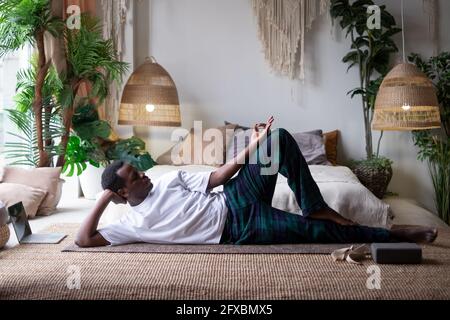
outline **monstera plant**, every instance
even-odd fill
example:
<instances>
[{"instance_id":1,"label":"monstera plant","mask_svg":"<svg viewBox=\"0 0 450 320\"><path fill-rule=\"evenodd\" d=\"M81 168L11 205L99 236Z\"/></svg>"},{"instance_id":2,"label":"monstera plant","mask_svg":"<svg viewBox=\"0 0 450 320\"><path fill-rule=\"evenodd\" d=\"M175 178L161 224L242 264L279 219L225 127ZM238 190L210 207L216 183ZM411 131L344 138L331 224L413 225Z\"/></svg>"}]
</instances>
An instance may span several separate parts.
<instances>
[{"instance_id":1,"label":"monstera plant","mask_svg":"<svg viewBox=\"0 0 450 320\"><path fill-rule=\"evenodd\" d=\"M116 137L110 125L106 121L100 120L96 106L88 103L78 108L72 119L72 124L73 132L68 141L65 154L65 163L62 170L69 176L75 174L80 175L87 167L88 163L98 168L101 165L105 166L112 161L117 160L122 160L130 164L141 171L145 171L155 165L154 161L145 149L145 143L140 139L136 137L132 137L128 139L120 139Z\"/></svg>"}]
</instances>

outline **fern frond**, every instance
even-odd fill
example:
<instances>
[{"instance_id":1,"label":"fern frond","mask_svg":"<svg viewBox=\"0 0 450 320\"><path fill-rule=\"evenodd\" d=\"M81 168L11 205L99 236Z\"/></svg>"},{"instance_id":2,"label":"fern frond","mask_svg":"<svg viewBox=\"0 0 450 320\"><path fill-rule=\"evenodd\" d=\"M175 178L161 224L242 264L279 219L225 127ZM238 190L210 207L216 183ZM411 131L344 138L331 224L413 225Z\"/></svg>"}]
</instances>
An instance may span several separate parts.
<instances>
[{"instance_id":1,"label":"fern frond","mask_svg":"<svg viewBox=\"0 0 450 320\"><path fill-rule=\"evenodd\" d=\"M122 79L122 75L129 69L129 64L119 61L112 41L103 39L101 28L98 19L86 15L82 15L81 28L78 30L73 30L67 29L65 33L65 38L67 46L67 58L69 66L69 70L68 79L81 79L89 81L92 85L93 89L91 95L100 98L101 101L108 95L108 86L114 81L120 83Z\"/></svg>"}]
</instances>

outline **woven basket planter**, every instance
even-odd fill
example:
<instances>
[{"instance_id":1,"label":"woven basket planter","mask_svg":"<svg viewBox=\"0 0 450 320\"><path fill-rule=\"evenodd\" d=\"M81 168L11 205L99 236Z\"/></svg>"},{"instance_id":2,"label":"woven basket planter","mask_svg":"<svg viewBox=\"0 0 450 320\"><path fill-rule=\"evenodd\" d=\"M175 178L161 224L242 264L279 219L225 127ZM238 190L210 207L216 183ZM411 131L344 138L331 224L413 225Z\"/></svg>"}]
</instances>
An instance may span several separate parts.
<instances>
[{"instance_id":1,"label":"woven basket planter","mask_svg":"<svg viewBox=\"0 0 450 320\"><path fill-rule=\"evenodd\" d=\"M364 186L371 191L374 195L380 199L382 199L385 195L393 174L392 168L378 167L370 166L364 163L360 163L353 166L352 170Z\"/></svg>"},{"instance_id":2,"label":"woven basket planter","mask_svg":"<svg viewBox=\"0 0 450 320\"><path fill-rule=\"evenodd\" d=\"M2 225L4 226L0 226L0 249L1 249L5 246L8 241L10 237L10 231L8 225Z\"/></svg>"}]
</instances>

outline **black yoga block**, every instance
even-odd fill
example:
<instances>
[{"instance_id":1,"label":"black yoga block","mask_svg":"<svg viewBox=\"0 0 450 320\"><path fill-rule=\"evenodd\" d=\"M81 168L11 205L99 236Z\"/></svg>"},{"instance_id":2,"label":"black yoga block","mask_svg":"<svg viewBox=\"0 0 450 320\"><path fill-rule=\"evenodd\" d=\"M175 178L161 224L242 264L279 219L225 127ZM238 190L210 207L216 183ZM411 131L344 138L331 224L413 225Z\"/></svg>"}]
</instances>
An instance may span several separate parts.
<instances>
[{"instance_id":1,"label":"black yoga block","mask_svg":"<svg viewBox=\"0 0 450 320\"><path fill-rule=\"evenodd\" d=\"M371 251L373 260L378 264L420 264L422 260L422 250L420 246L414 243L373 243L371 246Z\"/></svg>"}]
</instances>

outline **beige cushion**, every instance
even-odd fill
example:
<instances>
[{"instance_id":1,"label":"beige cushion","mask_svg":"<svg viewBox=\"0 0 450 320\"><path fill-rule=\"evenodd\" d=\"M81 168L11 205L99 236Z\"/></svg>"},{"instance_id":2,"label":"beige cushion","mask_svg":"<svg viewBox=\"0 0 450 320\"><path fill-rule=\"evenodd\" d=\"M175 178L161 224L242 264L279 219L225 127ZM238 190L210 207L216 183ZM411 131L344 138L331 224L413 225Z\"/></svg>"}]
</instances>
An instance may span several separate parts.
<instances>
[{"instance_id":1,"label":"beige cushion","mask_svg":"<svg viewBox=\"0 0 450 320\"><path fill-rule=\"evenodd\" d=\"M173 165L172 156L172 152L178 151L177 152L179 155L179 150L180 150L184 140L187 136L183 139L183 140L177 143L164 153L161 155L156 159L156 163L159 165Z\"/></svg>"},{"instance_id":2,"label":"beige cushion","mask_svg":"<svg viewBox=\"0 0 450 320\"><path fill-rule=\"evenodd\" d=\"M337 165L337 148L339 132L338 130L334 130L336 131L328 132L323 134L326 153L327 158L330 163L335 166Z\"/></svg>"},{"instance_id":3,"label":"beige cushion","mask_svg":"<svg viewBox=\"0 0 450 320\"><path fill-rule=\"evenodd\" d=\"M62 184L65 180L60 179L61 168L29 168L11 167L13 166L4 168L3 176L1 182L21 184L40 189L45 191L47 194L39 207L37 215L48 215L56 211L56 207L61 197L62 189Z\"/></svg>"},{"instance_id":4,"label":"beige cushion","mask_svg":"<svg viewBox=\"0 0 450 320\"><path fill-rule=\"evenodd\" d=\"M449 228L449 226L442 220L436 215L422 207L420 203L416 199L403 198L396 196L388 196L384 198L383 197L383 201L390 205L393 213L394 217L392 224L397 225L413 225L433 227L444 228Z\"/></svg>"},{"instance_id":5,"label":"beige cushion","mask_svg":"<svg viewBox=\"0 0 450 320\"><path fill-rule=\"evenodd\" d=\"M25 185L12 183L0 183L0 200L8 207L17 203L22 202L28 217L31 218L35 217L38 209L44 198L46 197L47 193L43 190Z\"/></svg>"},{"instance_id":6,"label":"beige cushion","mask_svg":"<svg viewBox=\"0 0 450 320\"><path fill-rule=\"evenodd\" d=\"M229 145L233 136L236 125L231 124L215 128L218 131L202 131L203 136L196 136L196 133L193 128L188 135L180 142L176 144L166 152L159 157L156 161L159 165L175 165L179 166L184 165L201 165L220 166L225 163L227 146Z\"/></svg>"}]
</instances>

